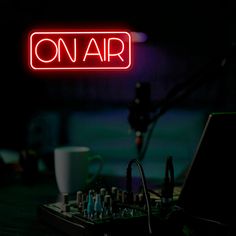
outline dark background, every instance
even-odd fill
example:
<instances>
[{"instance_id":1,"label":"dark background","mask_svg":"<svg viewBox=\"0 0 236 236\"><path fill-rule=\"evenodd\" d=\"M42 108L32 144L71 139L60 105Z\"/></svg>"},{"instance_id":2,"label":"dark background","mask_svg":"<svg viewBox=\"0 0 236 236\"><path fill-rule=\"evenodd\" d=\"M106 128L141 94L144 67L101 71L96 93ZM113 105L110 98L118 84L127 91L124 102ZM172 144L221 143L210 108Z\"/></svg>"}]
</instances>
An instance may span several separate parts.
<instances>
[{"instance_id":1,"label":"dark background","mask_svg":"<svg viewBox=\"0 0 236 236\"><path fill-rule=\"evenodd\" d=\"M33 114L42 111L57 111L64 112L80 110L94 110L106 107L122 107L127 108L127 104L134 98L134 89L136 81L147 81L151 84L153 100L163 99L169 90L179 82L190 80L192 75L197 73L216 57L223 58L233 53L232 47L235 43L235 24L234 17L235 9L230 1L210 1L137 1L133 2L119 1L7 1L1 2L0 15L1 36L0 83L1 119L0 126L1 140L0 145L4 147L21 148L26 145L25 134L27 125ZM135 43L134 48L133 67L131 71L115 72L99 72L40 73L29 70L27 62L27 38L30 31L39 28L68 28L123 28L132 31L143 32L149 37L145 43ZM235 94L236 85L235 78L235 70L232 62L235 55L227 62L222 73L218 73L219 63L209 69L205 76L202 88L192 92L190 96L178 105L193 109L199 107L211 110L234 110L236 101ZM65 141L62 136L61 143Z\"/></svg>"},{"instance_id":2,"label":"dark background","mask_svg":"<svg viewBox=\"0 0 236 236\"><path fill-rule=\"evenodd\" d=\"M163 101L170 90L178 86L184 88L184 84L190 84L199 80L201 86L193 88L189 95L170 108L166 114L161 117L151 139L143 164L148 184L153 188L163 184L166 156L173 155L176 183L183 183L187 169L192 160L207 118L211 112L236 110L236 88L235 45L236 33L235 8L232 1L172 1L168 0L144 1L126 1L122 0L100 1L79 0L75 1L26 0L22 1L4 0L0 2L0 178L0 235L61 235L54 230L39 223L36 210L40 204L58 201L58 191L53 170L53 152L56 145L86 145L104 158L104 166L102 176L114 186L124 185L126 167L129 160L137 156L134 130L130 130L128 104L135 98L135 85L138 81L149 82L151 86L151 100L156 102ZM46 28L57 29L73 28L78 29L124 29L147 34L147 41L133 44L133 68L128 71L116 71L70 72L60 73L31 71L28 65L27 46L29 31ZM19 155L22 150L33 147L39 152L37 161L43 160L43 169L30 155L25 162L20 162ZM226 161L223 155L219 163ZM37 175L39 170L46 170L46 171ZM132 174L138 176L138 172Z\"/></svg>"}]
</instances>

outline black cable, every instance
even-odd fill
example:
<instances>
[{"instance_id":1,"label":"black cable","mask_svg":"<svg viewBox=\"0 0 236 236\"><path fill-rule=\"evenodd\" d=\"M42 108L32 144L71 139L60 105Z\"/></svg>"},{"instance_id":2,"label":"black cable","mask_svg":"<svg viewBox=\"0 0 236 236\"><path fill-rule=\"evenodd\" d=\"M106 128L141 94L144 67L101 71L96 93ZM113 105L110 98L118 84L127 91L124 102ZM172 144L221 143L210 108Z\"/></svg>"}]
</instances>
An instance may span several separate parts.
<instances>
[{"instance_id":1,"label":"black cable","mask_svg":"<svg viewBox=\"0 0 236 236\"><path fill-rule=\"evenodd\" d=\"M137 166L139 171L143 186L143 190L146 202L147 210L148 228L150 236L152 234L151 221L151 209L150 198L148 192L147 183L146 185L146 180L143 168L140 162L136 159L132 159L128 164L127 171L127 188L128 196L131 196L132 190L132 165L134 162Z\"/></svg>"},{"instance_id":2,"label":"black cable","mask_svg":"<svg viewBox=\"0 0 236 236\"><path fill-rule=\"evenodd\" d=\"M149 192L155 195L160 198L163 196L158 192L155 191L151 189L148 189Z\"/></svg>"},{"instance_id":3,"label":"black cable","mask_svg":"<svg viewBox=\"0 0 236 236\"><path fill-rule=\"evenodd\" d=\"M161 116L163 114L159 113L161 114L157 114L155 119L151 124L151 126L148 133L145 141L144 144L142 151L140 151L140 153L138 157L138 160L141 161L143 160L147 151L152 135L156 124L158 120Z\"/></svg>"},{"instance_id":4,"label":"black cable","mask_svg":"<svg viewBox=\"0 0 236 236\"><path fill-rule=\"evenodd\" d=\"M178 214L178 211L180 215L186 219L188 219L188 221L197 220L200 222L206 222L204 223L214 224L220 226L229 228L230 225L222 222L220 221L215 220L207 218L194 215L185 211L182 207L176 206L175 207L172 213L175 212L175 213L177 212Z\"/></svg>"},{"instance_id":5,"label":"black cable","mask_svg":"<svg viewBox=\"0 0 236 236\"><path fill-rule=\"evenodd\" d=\"M167 158L167 162L166 169L165 178L169 179L170 186L174 187L174 171L173 160L172 156L170 156Z\"/></svg>"},{"instance_id":6,"label":"black cable","mask_svg":"<svg viewBox=\"0 0 236 236\"><path fill-rule=\"evenodd\" d=\"M172 156L167 157L166 166L165 174L164 183L162 187L162 195L163 201L164 199L166 203L168 203L170 199L171 200L173 199L174 185L174 169L172 160Z\"/></svg>"}]
</instances>

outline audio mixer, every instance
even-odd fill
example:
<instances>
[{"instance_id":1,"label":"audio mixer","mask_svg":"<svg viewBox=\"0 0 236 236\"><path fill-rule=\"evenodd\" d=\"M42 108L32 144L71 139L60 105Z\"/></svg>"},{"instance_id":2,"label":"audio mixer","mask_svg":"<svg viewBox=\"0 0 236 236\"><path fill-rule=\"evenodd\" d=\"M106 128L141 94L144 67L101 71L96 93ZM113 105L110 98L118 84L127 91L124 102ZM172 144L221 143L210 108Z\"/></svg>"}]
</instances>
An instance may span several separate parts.
<instances>
[{"instance_id":1,"label":"audio mixer","mask_svg":"<svg viewBox=\"0 0 236 236\"><path fill-rule=\"evenodd\" d=\"M132 198L128 198L127 190L126 192L116 187L111 187L110 189L100 188L98 191L90 190L86 192L78 191L73 200L71 195L65 194L63 195L61 200L57 202L41 205L38 212L41 220L70 236L90 235L107 236L125 235L129 232L135 233L139 235L148 235L152 233L158 232L158 235L165 235L161 232L166 232L173 229L173 227L169 227L166 218L174 204L176 198L170 199L162 199L159 194L153 191L149 192L151 209L148 215L147 205L145 203L145 196L143 192L135 193L131 193ZM175 192L174 196L178 196L178 188Z\"/></svg>"}]
</instances>

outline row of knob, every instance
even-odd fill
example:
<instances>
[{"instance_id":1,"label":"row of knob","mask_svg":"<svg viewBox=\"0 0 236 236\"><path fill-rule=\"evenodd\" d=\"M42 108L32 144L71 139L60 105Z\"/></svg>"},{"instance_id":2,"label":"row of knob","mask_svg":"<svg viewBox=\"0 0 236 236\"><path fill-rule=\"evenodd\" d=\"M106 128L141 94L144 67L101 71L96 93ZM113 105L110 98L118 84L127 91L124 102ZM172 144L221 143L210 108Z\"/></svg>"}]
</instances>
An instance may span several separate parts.
<instances>
[{"instance_id":1,"label":"row of knob","mask_svg":"<svg viewBox=\"0 0 236 236\"><path fill-rule=\"evenodd\" d=\"M82 215L87 218L92 219L101 219L108 216L114 215L133 214L133 210L123 209L121 210L119 206L120 204L127 205L128 203L128 195L126 191L121 190L116 187L112 187L109 193L105 188L101 188L99 192L95 192L94 190L89 190L88 193L83 193L82 191L78 191L76 195L76 203L75 203L78 213L78 214ZM142 192L137 194L132 194L133 201L133 205L141 207L144 207L144 197ZM62 202L62 211L69 212L71 207L68 194L64 194Z\"/></svg>"}]
</instances>

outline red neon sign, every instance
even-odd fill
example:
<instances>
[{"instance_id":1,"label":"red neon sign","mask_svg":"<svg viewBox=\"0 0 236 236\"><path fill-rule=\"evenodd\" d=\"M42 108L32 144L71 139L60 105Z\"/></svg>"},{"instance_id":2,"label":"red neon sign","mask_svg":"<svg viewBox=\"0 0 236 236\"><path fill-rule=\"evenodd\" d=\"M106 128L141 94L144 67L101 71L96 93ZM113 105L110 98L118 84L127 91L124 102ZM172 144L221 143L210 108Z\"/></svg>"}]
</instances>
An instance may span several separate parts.
<instances>
[{"instance_id":1,"label":"red neon sign","mask_svg":"<svg viewBox=\"0 0 236 236\"><path fill-rule=\"evenodd\" d=\"M34 32L30 35L29 48L29 59L31 68L35 70L114 70L123 70L131 68L131 37L128 32L120 31L94 31L92 32Z\"/></svg>"}]
</instances>

